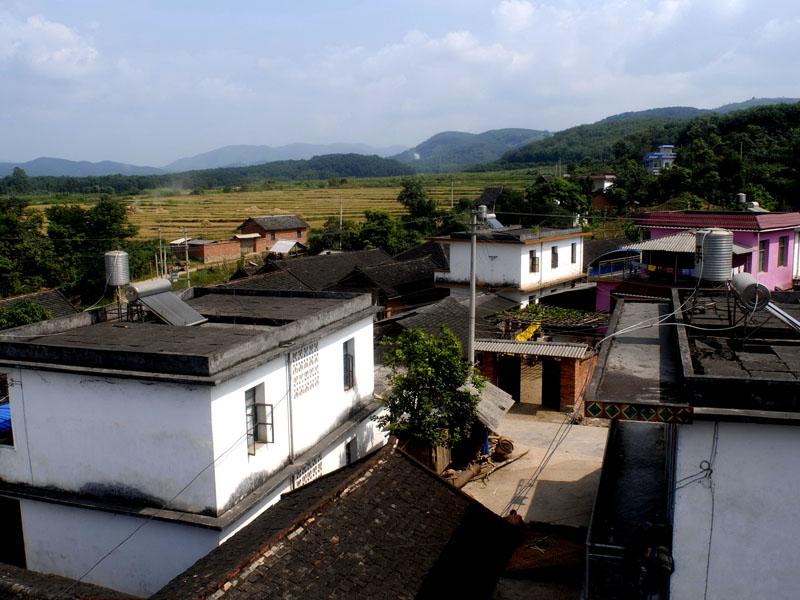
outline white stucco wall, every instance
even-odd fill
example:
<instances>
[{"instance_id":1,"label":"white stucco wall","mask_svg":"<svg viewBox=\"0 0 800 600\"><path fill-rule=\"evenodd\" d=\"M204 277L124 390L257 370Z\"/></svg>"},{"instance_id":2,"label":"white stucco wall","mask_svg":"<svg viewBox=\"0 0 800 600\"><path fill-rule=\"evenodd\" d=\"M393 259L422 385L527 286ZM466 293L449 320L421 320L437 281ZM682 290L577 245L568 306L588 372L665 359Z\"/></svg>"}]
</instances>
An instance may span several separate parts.
<instances>
[{"instance_id":1,"label":"white stucco wall","mask_svg":"<svg viewBox=\"0 0 800 600\"><path fill-rule=\"evenodd\" d=\"M800 553L800 519L797 515L797 500L800 495L800 438L797 427L746 423L720 422L717 438L717 450L711 477L682 487L680 480L701 470L700 462L710 460L715 425L709 421L679 427L676 479L678 483L675 499L673 550L675 569L671 579L671 599L676 600L693 600L704 597L708 569L708 599L750 598L797 599L800 586L800 571L797 567L797 558ZM713 505L713 533L709 552Z\"/></svg>"},{"instance_id":2,"label":"white stucco wall","mask_svg":"<svg viewBox=\"0 0 800 600\"><path fill-rule=\"evenodd\" d=\"M291 399L291 422L293 430L290 434L288 353L254 371L228 381L215 389L215 397L211 404L215 465L216 497L215 506L220 510L247 493L281 468L290 458L290 439L295 457L315 444L332 429L356 406L371 398L374 386L372 319L369 317L318 340L319 384L308 392ZM273 405L274 429L274 443L258 445L255 455L249 455L246 441L245 390L263 384L265 403ZM347 392L343 388L343 359L342 344L353 337L355 343L355 387Z\"/></svg>"},{"instance_id":3,"label":"white stucco wall","mask_svg":"<svg viewBox=\"0 0 800 600\"><path fill-rule=\"evenodd\" d=\"M529 289L546 285L551 282L582 276L583 248L583 238L578 236L569 239L524 244L500 243L477 243L476 276L478 284ZM436 273L436 281L464 283L469 282L470 260L470 244L466 242L451 242L450 247L450 267L448 272ZM529 253L532 249L538 252L540 268L538 273L531 273L529 267ZM553 246L559 247L559 266L555 269L551 268L551 255ZM576 262L571 262L571 243L576 243Z\"/></svg>"},{"instance_id":4,"label":"white stucco wall","mask_svg":"<svg viewBox=\"0 0 800 600\"><path fill-rule=\"evenodd\" d=\"M27 568L40 572L58 574L72 578L80 577L101 558L144 522L142 519L94 510L88 510L22 499L20 503L25 533L25 544ZM116 551L98 565L84 580L146 598L219 544L220 533L214 530L150 520Z\"/></svg>"},{"instance_id":5,"label":"white stucco wall","mask_svg":"<svg viewBox=\"0 0 800 600\"><path fill-rule=\"evenodd\" d=\"M144 496L163 501L170 499L212 460L209 388L21 369L6 370L12 383L11 396L15 442L14 449L0 449L0 477L8 481L99 495ZM206 472L172 504L180 510L201 511L214 505L213 472Z\"/></svg>"}]
</instances>

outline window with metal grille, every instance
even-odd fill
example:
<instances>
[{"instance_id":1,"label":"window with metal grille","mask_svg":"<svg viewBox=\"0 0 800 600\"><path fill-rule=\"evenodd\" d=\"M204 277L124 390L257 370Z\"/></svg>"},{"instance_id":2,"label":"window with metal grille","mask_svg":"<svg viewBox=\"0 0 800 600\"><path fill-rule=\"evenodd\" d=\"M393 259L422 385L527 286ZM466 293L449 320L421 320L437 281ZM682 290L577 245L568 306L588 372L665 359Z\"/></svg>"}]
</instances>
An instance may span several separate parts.
<instances>
[{"instance_id":1,"label":"window with metal grille","mask_svg":"<svg viewBox=\"0 0 800 600\"><path fill-rule=\"evenodd\" d=\"M529 272L534 273L539 272L539 258L536 250L529 250Z\"/></svg>"},{"instance_id":2,"label":"window with metal grille","mask_svg":"<svg viewBox=\"0 0 800 600\"><path fill-rule=\"evenodd\" d=\"M788 262L788 236L781 236L778 240L778 266L787 266Z\"/></svg>"},{"instance_id":3,"label":"window with metal grille","mask_svg":"<svg viewBox=\"0 0 800 600\"><path fill-rule=\"evenodd\" d=\"M577 245L575 242L571 243L571 264L575 264L577 261Z\"/></svg>"},{"instance_id":4,"label":"window with metal grille","mask_svg":"<svg viewBox=\"0 0 800 600\"><path fill-rule=\"evenodd\" d=\"M346 464L348 465L355 461L357 457L357 439L353 438L345 444L345 454Z\"/></svg>"},{"instance_id":5,"label":"window with metal grille","mask_svg":"<svg viewBox=\"0 0 800 600\"><path fill-rule=\"evenodd\" d=\"M298 229L296 231L297 237L299 240L302 236L302 229Z\"/></svg>"},{"instance_id":6,"label":"window with metal grille","mask_svg":"<svg viewBox=\"0 0 800 600\"><path fill-rule=\"evenodd\" d=\"M8 445L13 446L13 432L11 416L10 396L8 374L0 374L0 445Z\"/></svg>"},{"instance_id":7,"label":"window with metal grille","mask_svg":"<svg viewBox=\"0 0 800 600\"><path fill-rule=\"evenodd\" d=\"M274 241L276 238L276 233L275 231L271 231L270 234L270 239Z\"/></svg>"},{"instance_id":8,"label":"window with metal grille","mask_svg":"<svg viewBox=\"0 0 800 600\"><path fill-rule=\"evenodd\" d=\"M551 249L551 268L554 269L558 268L559 257L558 256L558 247L556 246L552 246Z\"/></svg>"},{"instance_id":9,"label":"window with metal grille","mask_svg":"<svg viewBox=\"0 0 800 600\"><path fill-rule=\"evenodd\" d=\"M245 395L247 436L248 454L255 455L258 444L274 443L274 432L273 405L264 403L259 401L259 396L263 396L263 386L259 386L246 390Z\"/></svg>"},{"instance_id":10,"label":"window with metal grille","mask_svg":"<svg viewBox=\"0 0 800 600\"><path fill-rule=\"evenodd\" d=\"M343 343L343 384L344 390L349 390L353 388L355 383L354 364L355 366L354 345L354 339L352 338Z\"/></svg>"},{"instance_id":11,"label":"window with metal grille","mask_svg":"<svg viewBox=\"0 0 800 600\"><path fill-rule=\"evenodd\" d=\"M759 271L764 272L768 271L768 258L769 260L768 251L768 240L763 240L759 242Z\"/></svg>"}]
</instances>

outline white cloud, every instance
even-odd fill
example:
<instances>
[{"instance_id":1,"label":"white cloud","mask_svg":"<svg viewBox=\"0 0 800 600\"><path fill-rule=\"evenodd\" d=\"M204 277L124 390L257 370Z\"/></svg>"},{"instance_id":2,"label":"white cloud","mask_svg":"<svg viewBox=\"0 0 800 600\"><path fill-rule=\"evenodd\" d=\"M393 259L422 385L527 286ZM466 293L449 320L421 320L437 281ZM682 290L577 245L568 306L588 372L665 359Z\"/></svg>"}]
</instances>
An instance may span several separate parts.
<instances>
[{"instance_id":1,"label":"white cloud","mask_svg":"<svg viewBox=\"0 0 800 600\"><path fill-rule=\"evenodd\" d=\"M47 20L37 15L21 20L8 13L0 13L0 63L16 62L33 71L48 77L69 79L86 75L94 69L98 61L99 54L90 41L83 37L79 33L63 24Z\"/></svg>"},{"instance_id":2,"label":"white cloud","mask_svg":"<svg viewBox=\"0 0 800 600\"><path fill-rule=\"evenodd\" d=\"M198 91L207 98L214 100L223 100L231 102L236 102L250 100L256 96L254 90L247 86L218 77L208 77L202 79L198 84Z\"/></svg>"},{"instance_id":3,"label":"white cloud","mask_svg":"<svg viewBox=\"0 0 800 600\"><path fill-rule=\"evenodd\" d=\"M492 12L502 27L512 32L517 32L528 28L534 13L534 6L526 0L502 0Z\"/></svg>"}]
</instances>

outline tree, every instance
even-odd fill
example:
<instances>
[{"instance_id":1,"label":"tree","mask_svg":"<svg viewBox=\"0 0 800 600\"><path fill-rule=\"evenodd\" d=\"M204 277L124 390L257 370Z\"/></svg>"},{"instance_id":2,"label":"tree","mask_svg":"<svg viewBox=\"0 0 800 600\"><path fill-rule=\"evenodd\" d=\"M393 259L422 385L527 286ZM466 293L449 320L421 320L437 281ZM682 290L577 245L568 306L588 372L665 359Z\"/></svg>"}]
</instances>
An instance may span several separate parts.
<instances>
[{"instance_id":1,"label":"tree","mask_svg":"<svg viewBox=\"0 0 800 600\"><path fill-rule=\"evenodd\" d=\"M417 241L414 233L405 230L401 221L386 211L378 210L365 210L365 222L360 226L359 238L363 248L381 248L391 255L397 254L411 247Z\"/></svg>"},{"instance_id":2,"label":"tree","mask_svg":"<svg viewBox=\"0 0 800 600\"><path fill-rule=\"evenodd\" d=\"M339 216L332 216L327 218L322 227L313 231L309 237L309 249L310 253L315 254L327 249L335 249L346 251L359 250L364 247L360 239L360 225L354 221L346 219L342 221L340 226Z\"/></svg>"},{"instance_id":3,"label":"tree","mask_svg":"<svg viewBox=\"0 0 800 600\"><path fill-rule=\"evenodd\" d=\"M589 197L583 193L579 184L563 178L554 178L549 180L540 180L533 183L526 188L525 194L528 201L539 204L543 203L547 205L558 206L572 214L585 212L589 206Z\"/></svg>"},{"instance_id":4,"label":"tree","mask_svg":"<svg viewBox=\"0 0 800 600\"><path fill-rule=\"evenodd\" d=\"M43 226L43 217L40 212L27 210L27 205L24 200L13 198L0 198L0 294L7 296L36 290L42 287L51 286L57 282L57 273L52 246L42 232Z\"/></svg>"},{"instance_id":5,"label":"tree","mask_svg":"<svg viewBox=\"0 0 800 600\"><path fill-rule=\"evenodd\" d=\"M397 199L409 212L405 225L411 229L425 235L433 233L436 228L436 221L439 216L436 201L430 197L423 184L423 180L419 177L409 177L402 180L402 189Z\"/></svg>"},{"instance_id":6,"label":"tree","mask_svg":"<svg viewBox=\"0 0 800 600\"><path fill-rule=\"evenodd\" d=\"M24 169L19 167L15 167L9 180L8 187L10 192L14 194L24 194L30 192L31 186L28 176Z\"/></svg>"},{"instance_id":7,"label":"tree","mask_svg":"<svg viewBox=\"0 0 800 600\"><path fill-rule=\"evenodd\" d=\"M52 313L37 302L30 300L20 300L7 307L0 308L0 329L4 329L11 328L47 320L53 317Z\"/></svg>"},{"instance_id":8,"label":"tree","mask_svg":"<svg viewBox=\"0 0 800 600\"><path fill-rule=\"evenodd\" d=\"M376 420L381 426L401 438L439 446L451 447L469 436L475 418L479 397L471 391L467 384L471 384L479 391L483 386L484 379L476 374L472 365L463 357L460 343L452 331L443 326L439 335L429 334L419 329L407 329L395 340L388 343L389 348L384 357L385 362L392 370L391 380L392 390L384 401L388 412Z\"/></svg>"}]
</instances>

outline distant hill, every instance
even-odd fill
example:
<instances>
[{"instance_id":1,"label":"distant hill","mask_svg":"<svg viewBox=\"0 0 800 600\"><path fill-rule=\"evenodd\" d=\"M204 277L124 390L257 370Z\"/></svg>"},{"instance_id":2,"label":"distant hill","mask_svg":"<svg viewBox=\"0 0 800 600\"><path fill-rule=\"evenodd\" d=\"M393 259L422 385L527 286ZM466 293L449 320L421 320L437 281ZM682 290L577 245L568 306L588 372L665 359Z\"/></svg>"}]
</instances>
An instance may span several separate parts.
<instances>
[{"instance_id":1,"label":"distant hill","mask_svg":"<svg viewBox=\"0 0 800 600\"><path fill-rule=\"evenodd\" d=\"M338 154L351 154L374 155L386 157L404 150L403 146L374 147L365 144L351 143L316 144L295 143L274 148L266 145L230 145L193 156L179 159L163 167L166 172L181 172L193 170L257 165L277 161L310 159L315 156Z\"/></svg>"},{"instance_id":2,"label":"distant hill","mask_svg":"<svg viewBox=\"0 0 800 600\"><path fill-rule=\"evenodd\" d=\"M390 158L413 166L417 171L428 172L447 171L496 160L506 152L535 140L541 139L550 135L547 131L508 128L492 130L477 134L454 131L438 133L415 147Z\"/></svg>"},{"instance_id":3,"label":"distant hill","mask_svg":"<svg viewBox=\"0 0 800 600\"><path fill-rule=\"evenodd\" d=\"M557 132L547 138L533 141L519 148L507 152L493 165L487 165L482 168L495 168L525 164L554 164L560 160L564 163L579 163L589 161L608 161L614 157L615 145L624 141L628 146L629 153L631 144L637 146L637 151L642 154L656 145L674 143L678 134L691 119L704 115L725 114L760 106L796 103L798 99L786 98L753 98L744 102L728 104L714 109L700 109L692 107L667 107L622 113L610 116L592 124L581 125Z\"/></svg>"},{"instance_id":4,"label":"distant hill","mask_svg":"<svg viewBox=\"0 0 800 600\"><path fill-rule=\"evenodd\" d=\"M41 157L30 161L18 163L9 162L0 164L0 177L10 175L16 166L22 168L30 176L61 176L78 177L119 175L151 175L163 173L161 169L150 167L144 167L109 161L94 162L82 161L74 161L63 159L47 157Z\"/></svg>"}]
</instances>

